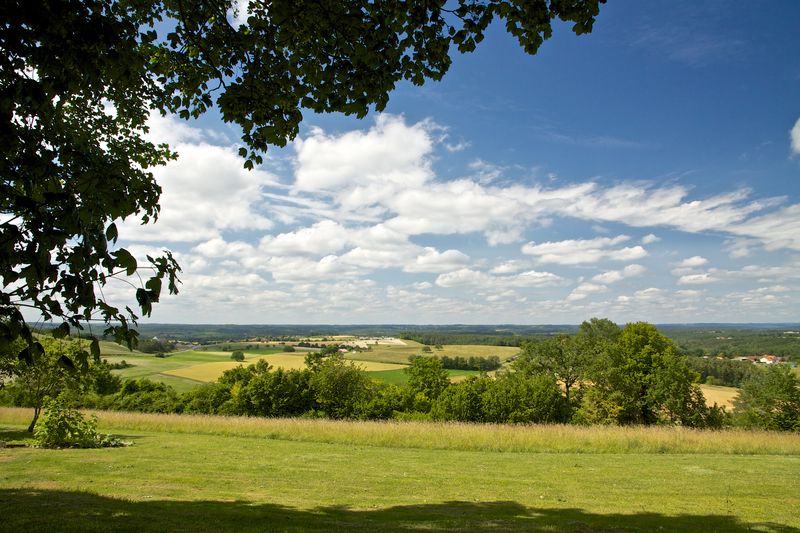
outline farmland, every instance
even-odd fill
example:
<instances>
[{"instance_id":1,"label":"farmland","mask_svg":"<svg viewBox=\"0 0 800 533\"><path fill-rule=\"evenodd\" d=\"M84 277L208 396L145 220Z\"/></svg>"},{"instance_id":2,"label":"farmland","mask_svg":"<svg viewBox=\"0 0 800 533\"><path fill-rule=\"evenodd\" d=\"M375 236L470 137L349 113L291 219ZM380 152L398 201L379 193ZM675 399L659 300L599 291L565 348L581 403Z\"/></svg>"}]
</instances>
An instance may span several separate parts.
<instances>
[{"instance_id":1,"label":"farmland","mask_svg":"<svg viewBox=\"0 0 800 533\"><path fill-rule=\"evenodd\" d=\"M509 426L415 423L376 423L99 413L101 427L135 443L122 449L80 450L0 449L0 508L6 529L15 531L86 530L90 531L221 530L366 530L397 531L413 529L577 530L636 529L743 531L752 528L771 532L800 527L796 509L800 502L793 487L800 472L800 439L797 435L739 431L707 432L668 428L588 428L561 426ZM29 415L23 409L0 409L0 435L11 440Z\"/></svg>"},{"instance_id":2,"label":"farmland","mask_svg":"<svg viewBox=\"0 0 800 533\"><path fill-rule=\"evenodd\" d=\"M182 392L203 383L216 380L223 372L241 364L231 360L230 352L211 349L182 351L172 353L163 358L131 351L111 343L104 343L103 356L109 363L118 363L123 360L131 366L115 371L121 377L130 379L145 378L165 383ZM375 378L390 383L403 384L406 378L403 370L408 364L409 355L421 355L424 345L411 341L395 341L387 344L371 344L369 350L349 352L346 357ZM304 358L307 352L299 348L297 352L285 353L282 347L265 348L258 344L252 349L247 349L249 343L226 343L229 347L243 350L245 358L242 364L252 364L263 358L275 368L300 369L304 367ZM431 354L441 356L483 357L497 355L503 362L519 352L518 348L478 345L447 345L439 349L434 349ZM468 375L478 375L476 371L453 370L449 372L456 380ZM341 341L352 340L352 336L336 340Z\"/></svg>"}]
</instances>

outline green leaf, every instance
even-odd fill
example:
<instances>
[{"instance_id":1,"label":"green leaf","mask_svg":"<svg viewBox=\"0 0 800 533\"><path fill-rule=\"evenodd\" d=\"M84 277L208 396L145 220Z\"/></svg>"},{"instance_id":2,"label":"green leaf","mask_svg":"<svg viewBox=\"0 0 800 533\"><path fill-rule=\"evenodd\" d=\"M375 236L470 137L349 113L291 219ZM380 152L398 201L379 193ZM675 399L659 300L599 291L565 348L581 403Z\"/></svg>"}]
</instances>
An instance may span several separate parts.
<instances>
[{"instance_id":1,"label":"green leaf","mask_svg":"<svg viewBox=\"0 0 800 533\"><path fill-rule=\"evenodd\" d=\"M62 324L52 330L52 336L57 339L60 339L66 337L70 334L70 328L68 322L63 322Z\"/></svg>"},{"instance_id":2,"label":"green leaf","mask_svg":"<svg viewBox=\"0 0 800 533\"><path fill-rule=\"evenodd\" d=\"M18 359L26 363L27 365L32 366L34 362L33 356L29 347L27 347L18 353Z\"/></svg>"},{"instance_id":3,"label":"green leaf","mask_svg":"<svg viewBox=\"0 0 800 533\"><path fill-rule=\"evenodd\" d=\"M90 349L91 355L96 362L100 360L100 349L99 340L96 338L91 338Z\"/></svg>"},{"instance_id":4,"label":"green leaf","mask_svg":"<svg viewBox=\"0 0 800 533\"><path fill-rule=\"evenodd\" d=\"M108 241L117 242L118 232L116 225L113 223L111 223L106 230L106 238Z\"/></svg>"},{"instance_id":5,"label":"green leaf","mask_svg":"<svg viewBox=\"0 0 800 533\"><path fill-rule=\"evenodd\" d=\"M73 362L69 357L65 355L61 355L58 360L58 364L63 368L72 372L76 371L76 368Z\"/></svg>"},{"instance_id":6,"label":"green leaf","mask_svg":"<svg viewBox=\"0 0 800 533\"><path fill-rule=\"evenodd\" d=\"M136 271L138 266L135 258L126 249L122 248L111 254L115 257L117 264L121 267L126 269L126 274L129 276L133 275Z\"/></svg>"}]
</instances>

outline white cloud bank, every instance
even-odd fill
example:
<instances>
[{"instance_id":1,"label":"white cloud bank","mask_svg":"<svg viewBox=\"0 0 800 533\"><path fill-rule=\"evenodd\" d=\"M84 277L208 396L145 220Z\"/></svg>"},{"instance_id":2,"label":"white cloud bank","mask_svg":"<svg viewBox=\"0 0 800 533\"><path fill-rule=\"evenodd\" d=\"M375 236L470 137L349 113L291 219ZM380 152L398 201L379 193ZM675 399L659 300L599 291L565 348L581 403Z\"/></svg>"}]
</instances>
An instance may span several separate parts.
<instances>
[{"instance_id":1,"label":"white cloud bank","mask_svg":"<svg viewBox=\"0 0 800 533\"><path fill-rule=\"evenodd\" d=\"M244 171L235 146L221 136L169 118L153 117L151 135L170 140L181 158L153 172L163 189L161 214L156 225L124 224L120 234L127 243L168 243L182 249L181 262L186 267L183 294L192 301L246 302L260 309L280 309L284 321L300 321L309 308L337 320L399 319L387 295L417 306L408 318L424 322L434 316L460 317L462 313L490 313L477 321L506 316L513 321L551 321L570 312L586 315L630 312L634 305L656 305L672 298L692 306L711 295L689 288L674 292L652 285L660 266L673 265L673 276L664 278L669 285L716 287L721 280L771 283L794 276L776 266L747 270L707 269L708 258L667 255L674 231L720 235L731 254L742 257L754 250L800 252L800 204L787 205L786 198L751 199L752 191L740 189L695 199L687 186L629 181L607 185L594 181L556 185L507 180L509 169L481 161L466 166L469 175L447 180L436 175L436 159L449 153L439 126L428 120L410 124L401 116L383 114L367 129L336 134L314 129L293 144L291 175L280 178L267 170ZM572 221L562 231L531 240L562 221ZM603 228L604 236L585 238L593 226ZM673 230L656 237L654 228ZM620 225L627 234L610 233Z\"/></svg>"}]
</instances>

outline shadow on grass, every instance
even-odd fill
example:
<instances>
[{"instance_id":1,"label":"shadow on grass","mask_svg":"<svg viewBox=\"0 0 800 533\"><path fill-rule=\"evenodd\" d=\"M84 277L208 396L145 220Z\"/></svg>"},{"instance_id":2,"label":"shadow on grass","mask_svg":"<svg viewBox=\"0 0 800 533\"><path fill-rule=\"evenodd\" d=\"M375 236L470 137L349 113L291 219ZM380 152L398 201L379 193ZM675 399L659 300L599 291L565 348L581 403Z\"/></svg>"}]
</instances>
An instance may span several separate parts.
<instances>
[{"instance_id":1,"label":"shadow on grass","mask_svg":"<svg viewBox=\"0 0 800 533\"><path fill-rule=\"evenodd\" d=\"M714 515L667 516L656 513L644 513L625 515L587 513L579 509L543 509L529 508L515 502L466 502L458 501L432 504L401 506L370 510L357 510L341 507L328 507L305 510L264 503L208 501L127 501L81 492L19 489L0 490L0 529L10 531L335 531L543 531L605 532L634 530L741 532L745 531L796 532L797 528L773 523L745 524L734 517Z\"/></svg>"},{"instance_id":2,"label":"shadow on grass","mask_svg":"<svg viewBox=\"0 0 800 533\"><path fill-rule=\"evenodd\" d=\"M31 443L33 440L33 434L21 429L10 429L2 428L0 431L0 442L11 443Z\"/></svg>"}]
</instances>

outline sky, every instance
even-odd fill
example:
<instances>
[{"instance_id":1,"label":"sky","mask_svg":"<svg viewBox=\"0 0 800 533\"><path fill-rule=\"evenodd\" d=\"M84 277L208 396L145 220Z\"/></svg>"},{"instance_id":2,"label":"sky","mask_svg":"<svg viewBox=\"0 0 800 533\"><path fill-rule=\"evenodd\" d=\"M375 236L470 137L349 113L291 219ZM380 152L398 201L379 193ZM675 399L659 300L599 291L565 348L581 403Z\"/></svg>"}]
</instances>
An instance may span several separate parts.
<instances>
[{"instance_id":1,"label":"sky","mask_svg":"<svg viewBox=\"0 0 800 533\"><path fill-rule=\"evenodd\" d=\"M139 257L171 249L182 266L180 295L163 297L148 321L165 323L428 324L575 324L591 317L607 317L620 323L642 320L657 323L720 322L797 322L800 318L800 32L800 1L612 1L602 8L591 35L576 36L561 22L536 56L529 56L496 24L474 54L458 55L444 80L417 87L400 83L385 110L362 118L305 113L300 135L285 148L269 150L261 167L247 172L237 155L240 133L211 114L195 122L152 116L150 138L169 143L181 157L153 172L163 189L159 222L143 226L130 219L120 228L121 244ZM129 285L111 283L104 294L117 304L130 297Z\"/></svg>"}]
</instances>

